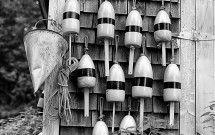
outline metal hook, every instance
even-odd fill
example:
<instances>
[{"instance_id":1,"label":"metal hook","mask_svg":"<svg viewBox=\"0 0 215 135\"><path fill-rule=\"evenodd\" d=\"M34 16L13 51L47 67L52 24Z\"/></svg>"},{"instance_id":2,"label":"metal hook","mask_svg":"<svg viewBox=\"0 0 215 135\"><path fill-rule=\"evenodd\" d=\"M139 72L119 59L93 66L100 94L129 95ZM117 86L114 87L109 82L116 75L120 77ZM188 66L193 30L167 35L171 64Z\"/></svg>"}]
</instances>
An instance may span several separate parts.
<instances>
[{"instance_id":1,"label":"metal hook","mask_svg":"<svg viewBox=\"0 0 215 135\"><path fill-rule=\"evenodd\" d=\"M118 63L118 59L117 61L118 57L118 52L117 54L118 50L118 45L119 39L119 35L116 35L115 38L116 51L115 52L115 59L114 63Z\"/></svg>"},{"instance_id":2,"label":"metal hook","mask_svg":"<svg viewBox=\"0 0 215 135\"><path fill-rule=\"evenodd\" d=\"M133 0L133 4L132 9L136 9L136 0Z\"/></svg>"},{"instance_id":3,"label":"metal hook","mask_svg":"<svg viewBox=\"0 0 215 135\"><path fill-rule=\"evenodd\" d=\"M84 51L86 55L89 49L88 48L88 36L85 36L84 41L85 42L85 46Z\"/></svg>"},{"instance_id":4,"label":"metal hook","mask_svg":"<svg viewBox=\"0 0 215 135\"><path fill-rule=\"evenodd\" d=\"M100 97L99 106L100 111L99 109L100 113L99 119L102 120L104 116L103 113L104 99L103 97Z\"/></svg>"},{"instance_id":5,"label":"metal hook","mask_svg":"<svg viewBox=\"0 0 215 135\"><path fill-rule=\"evenodd\" d=\"M131 106L131 97L129 97L128 100L128 108L129 114L130 116Z\"/></svg>"}]
</instances>

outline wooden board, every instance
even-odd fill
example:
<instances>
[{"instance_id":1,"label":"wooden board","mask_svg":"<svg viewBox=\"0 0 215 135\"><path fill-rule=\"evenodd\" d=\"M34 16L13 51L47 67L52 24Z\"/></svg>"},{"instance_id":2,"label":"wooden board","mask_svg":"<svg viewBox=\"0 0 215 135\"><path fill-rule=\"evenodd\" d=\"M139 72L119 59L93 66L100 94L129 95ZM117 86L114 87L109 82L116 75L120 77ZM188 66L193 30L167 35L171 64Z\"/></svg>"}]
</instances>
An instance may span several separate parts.
<instances>
[{"instance_id":1,"label":"wooden board","mask_svg":"<svg viewBox=\"0 0 215 135\"><path fill-rule=\"evenodd\" d=\"M189 134L190 135L194 135L195 133L195 88L196 90L195 84L196 86L195 79L195 51L195 43L191 41L185 40L181 40L181 44L180 48L181 56L180 54L181 60L180 69L182 76L182 96L180 104L180 133L181 135L185 135ZM195 27L195 0L182 0L181 3L181 31L191 31L196 28Z\"/></svg>"},{"instance_id":2,"label":"wooden board","mask_svg":"<svg viewBox=\"0 0 215 135\"><path fill-rule=\"evenodd\" d=\"M196 132L200 134L201 135L205 134L210 135L214 135L215 129L213 128L203 128L209 126L215 127L213 126L215 126L214 122L202 123L203 121L207 119L208 118L199 117L203 114L211 109L205 107L209 106L209 102L214 101L215 97L215 83L214 85L215 79L215 49L214 42L205 42L201 41L196 43L196 106ZM210 34L214 34L214 21L213 23L214 12L213 12L215 8L213 4L215 2L212 0L203 1L201 0L197 0L196 3L196 29L197 31L206 33Z\"/></svg>"}]
</instances>

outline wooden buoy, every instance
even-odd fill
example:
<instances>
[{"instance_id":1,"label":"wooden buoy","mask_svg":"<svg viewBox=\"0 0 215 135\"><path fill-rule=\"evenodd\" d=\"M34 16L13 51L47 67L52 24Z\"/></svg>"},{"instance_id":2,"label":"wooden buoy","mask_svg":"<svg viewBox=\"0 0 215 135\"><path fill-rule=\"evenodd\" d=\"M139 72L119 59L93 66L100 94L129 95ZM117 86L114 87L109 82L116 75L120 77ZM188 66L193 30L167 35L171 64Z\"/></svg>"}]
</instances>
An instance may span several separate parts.
<instances>
[{"instance_id":1,"label":"wooden buoy","mask_svg":"<svg viewBox=\"0 0 215 135\"><path fill-rule=\"evenodd\" d=\"M125 98L125 76L123 71L120 65L118 64L117 59L118 40L119 39L117 35L115 39L116 41L116 47L115 60L114 64L115 63L110 69L110 75L107 79L107 85L106 96L106 100L109 102L113 102L113 111L112 128L112 134L114 131L114 126L115 108L115 102L123 102Z\"/></svg>"},{"instance_id":2,"label":"wooden buoy","mask_svg":"<svg viewBox=\"0 0 215 135\"><path fill-rule=\"evenodd\" d=\"M153 76L153 72L152 67L149 60L148 59L144 54L144 50L143 52L137 61L135 66L134 73L133 83L132 90L132 97L136 98L140 98L140 124L139 122L140 128L140 132L143 132L143 128L144 112L144 98L151 98L152 96L152 92ZM144 44L143 47L144 49ZM145 41L145 38L144 39Z\"/></svg>"},{"instance_id":3,"label":"wooden buoy","mask_svg":"<svg viewBox=\"0 0 215 135\"><path fill-rule=\"evenodd\" d=\"M154 37L155 41L162 44L162 65L165 66L166 66L166 51L165 42L169 42L171 39L172 34L170 30L171 25L171 21L169 17L169 16L164 9L164 5L162 3L162 7L161 9L158 13L155 19L154 24Z\"/></svg>"},{"instance_id":4,"label":"wooden buoy","mask_svg":"<svg viewBox=\"0 0 215 135\"><path fill-rule=\"evenodd\" d=\"M181 97L181 75L178 66L175 64L173 64L174 58L174 50L172 46L172 57L171 64L168 65L165 71L164 76L164 86L163 97L165 102L170 102L170 123L169 123L171 127L174 126L174 104L175 102L179 102Z\"/></svg>"},{"instance_id":5,"label":"wooden buoy","mask_svg":"<svg viewBox=\"0 0 215 135\"><path fill-rule=\"evenodd\" d=\"M126 21L126 25L125 42L125 46L129 48L130 48L129 63L128 74L130 74L130 76L133 72L133 66L134 52L135 48L139 48L141 47L142 39L142 23L142 19L140 13L136 10L135 1L132 8L134 9L129 13L129 14Z\"/></svg>"},{"instance_id":6,"label":"wooden buoy","mask_svg":"<svg viewBox=\"0 0 215 135\"><path fill-rule=\"evenodd\" d=\"M88 47L88 43L87 43L88 38L86 36L85 38L85 53L82 57L78 65L77 72L77 76L78 87L84 89L84 113L85 117L89 117L89 88L95 87L96 83L95 66L91 58L87 53Z\"/></svg>"},{"instance_id":7,"label":"wooden buoy","mask_svg":"<svg viewBox=\"0 0 215 135\"><path fill-rule=\"evenodd\" d=\"M92 135L109 135L108 127L107 126L104 121L102 121L104 116L103 113L103 105L104 99L105 98L101 97L100 98L99 106L100 112L99 122L98 120L93 129Z\"/></svg>"},{"instance_id":8,"label":"wooden buoy","mask_svg":"<svg viewBox=\"0 0 215 135\"><path fill-rule=\"evenodd\" d=\"M64 35L69 35L69 65L71 65L71 49L72 35L79 34L80 30L80 20L79 22L80 14L80 5L78 1L76 0L67 0L65 4L63 12L62 29Z\"/></svg>"},{"instance_id":9,"label":"wooden buoy","mask_svg":"<svg viewBox=\"0 0 215 135\"><path fill-rule=\"evenodd\" d=\"M104 39L105 61L105 76L109 76L109 40L114 38L115 28L115 14L114 9L111 3L105 0L100 6L100 7L98 11L98 18L97 33L97 37L101 39L102 38Z\"/></svg>"},{"instance_id":10,"label":"wooden buoy","mask_svg":"<svg viewBox=\"0 0 215 135\"><path fill-rule=\"evenodd\" d=\"M121 135L130 135L130 133L135 132L136 132L136 123L134 119L130 114L131 108L131 97L129 97L128 100L128 108L129 112L128 110L128 115L125 116L122 120L120 124L120 129Z\"/></svg>"}]
</instances>

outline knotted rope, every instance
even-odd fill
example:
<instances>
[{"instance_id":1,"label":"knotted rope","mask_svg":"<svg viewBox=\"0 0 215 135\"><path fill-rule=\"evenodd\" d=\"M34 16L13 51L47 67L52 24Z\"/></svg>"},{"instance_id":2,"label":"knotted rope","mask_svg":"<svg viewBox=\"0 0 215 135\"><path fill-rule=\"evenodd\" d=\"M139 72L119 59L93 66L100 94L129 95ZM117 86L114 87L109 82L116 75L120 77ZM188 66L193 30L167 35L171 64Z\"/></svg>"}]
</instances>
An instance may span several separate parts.
<instances>
[{"instance_id":1,"label":"knotted rope","mask_svg":"<svg viewBox=\"0 0 215 135\"><path fill-rule=\"evenodd\" d=\"M49 124L50 121L58 119L59 117L61 118L65 118L66 122L69 123L72 117L72 115L70 105L71 101L71 97L69 93L68 86L69 77L70 73L72 73L77 68L78 64L78 60L75 58L71 58L73 62L73 64L72 65L62 66L59 70L58 76L57 80L58 84L59 87L56 88L48 99L45 106L44 105L44 110L46 113L45 115L48 120L48 123L46 123L44 120L44 126L47 124ZM53 107L53 103L55 99L54 96L57 96L58 98L59 103L58 104L58 113L55 114L51 113L55 108Z\"/></svg>"}]
</instances>

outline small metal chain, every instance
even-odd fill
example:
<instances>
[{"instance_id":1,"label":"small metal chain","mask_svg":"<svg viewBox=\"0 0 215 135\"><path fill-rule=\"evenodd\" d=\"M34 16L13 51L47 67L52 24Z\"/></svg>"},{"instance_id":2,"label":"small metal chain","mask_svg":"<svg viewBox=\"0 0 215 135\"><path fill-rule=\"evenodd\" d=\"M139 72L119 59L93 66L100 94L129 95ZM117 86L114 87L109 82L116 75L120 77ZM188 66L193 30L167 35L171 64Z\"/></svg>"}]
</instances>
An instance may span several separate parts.
<instances>
[{"instance_id":1,"label":"small metal chain","mask_svg":"<svg viewBox=\"0 0 215 135\"><path fill-rule=\"evenodd\" d=\"M85 42L85 46L84 50L85 54L87 54L89 49L88 48L88 36L85 36L84 41Z\"/></svg>"}]
</instances>

